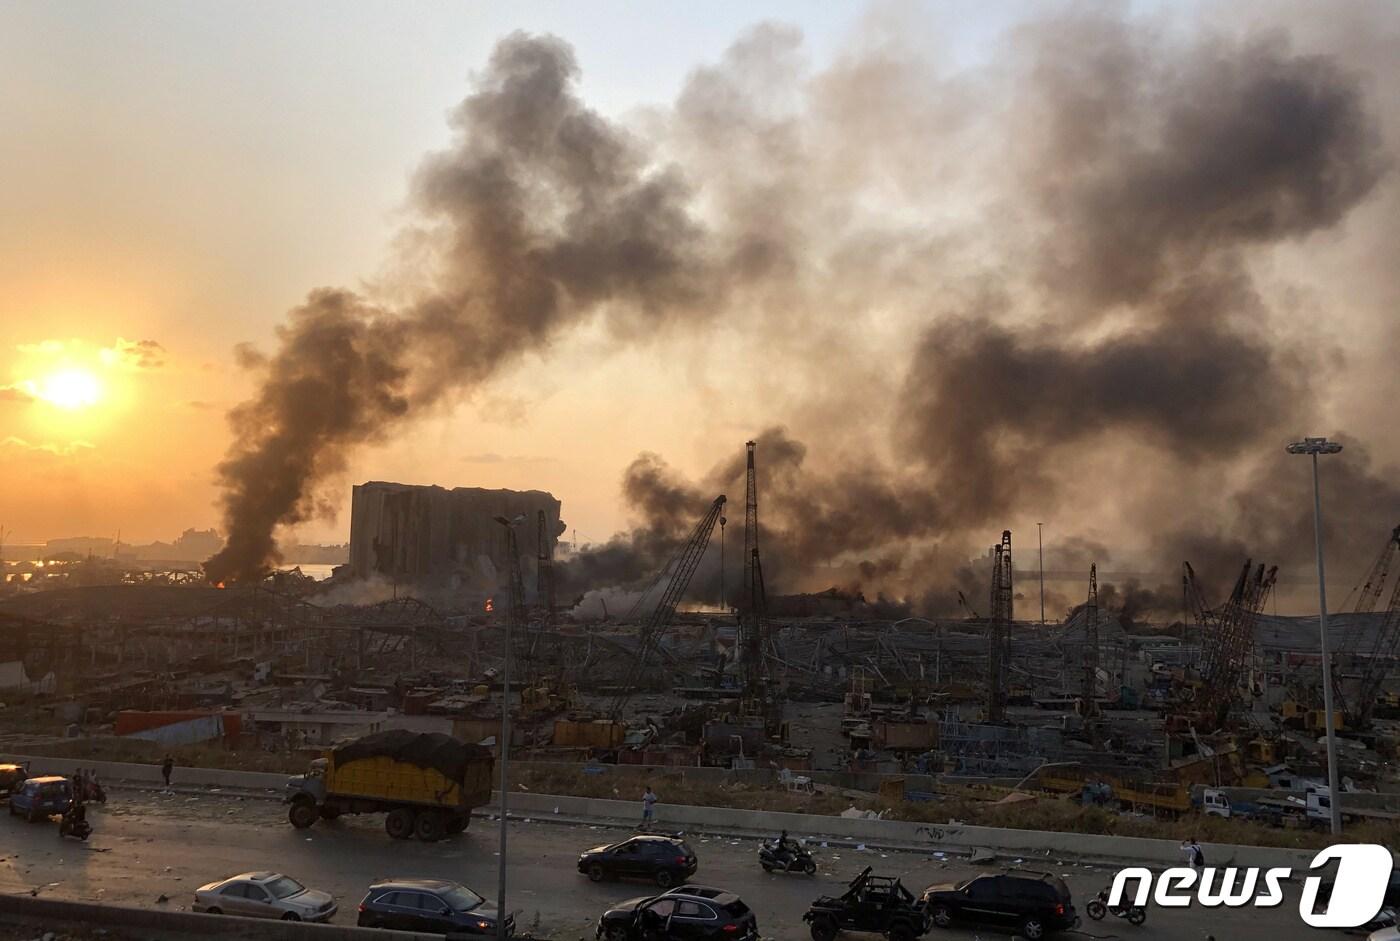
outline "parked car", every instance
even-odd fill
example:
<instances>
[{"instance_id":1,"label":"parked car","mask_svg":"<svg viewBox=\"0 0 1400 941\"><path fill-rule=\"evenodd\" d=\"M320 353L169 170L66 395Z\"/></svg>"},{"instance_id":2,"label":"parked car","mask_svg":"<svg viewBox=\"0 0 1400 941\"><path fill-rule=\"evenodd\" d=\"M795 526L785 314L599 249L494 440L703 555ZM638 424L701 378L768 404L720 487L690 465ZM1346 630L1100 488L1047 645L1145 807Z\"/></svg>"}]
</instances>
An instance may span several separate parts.
<instances>
[{"instance_id":1,"label":"parked car","mask_svg":"<svg viewBox=\"0 0 1400 941\"><path fill-rule=\"evenodd\" d=\"M596 935L602 941L751 941L758 938L757 917L736 894L721 889L696 885L682 885L657 896L637 898L622 902L606 911L599 920Z\"/></svg>"},{"instance_id":2,"label":"parked car","mask_svg":"<svg viewBox=\"0 0 1400 941\"><path fill-rule=\"evenodd\" d=\"M698 861L694 852L683 840L658 835L641 835L613 844L595 847L580 854L577 869L596 882L609 878L645 878L655 881L658 886L667 888L690 877L698 869Z\"/></svg>"},{"instance_id":3,"label":"parked car","mask_svg":"<svg viewBox=\"0 0 1400 941\"><path fill-rule=\"evenodd\" d=\"M9 802L9 811L12 816L24 816L30 823L66 813L72 804L73 794L71 783L68 778L57 776L44 776L26 779L11 791Z\"/></svg>"},{"instance_id":4,"label":"parked car","mask_svg":"<svg viewBox=\"0 0 1400 941\"><path fill-rule=\"evenodd\" d=\"M470 934L496 936L499 913L497 906L469 888L451 881L424 879L390 879L373 884L360 904L357 922L358 926L443 934ZM514 917L508 915L505 926L507 936L513 935L515 927Z\"/></svg>"},{"instance_id":5,"label":"parked car","mask_svg":"<svg viewBox=\"0 0 1400 941\"><path fill-rule=\"evenodd\" d=\"M336 913L337 905L329 893L308 888L292 878L276 872L258 871L245 873L207 884L197 889L192 910L216 915L223 914L280 919L287 921L328 922Z\"/></svg>"},{"instance_id":6,"label":"parked car","mask_svg":"<svg viewBox=\"0 0 1400 941\"><path fill-rule=\"evenodd\" d=\"M0 799L8 799L12 790L28 778L27 770L22 765L6 763L8 764L0 764Z\"/></svg>"},{"instance_id":7,"label":"parked car","mask_svg":"<svg viewBox=\"0 0 1400 941\"><path fill-rule=\"evenodd\" d=\"M871 867L867 867L849 883L845 893L838 897L822 896L815 900L802 918L810 924L810 933L813 941L832 941L839 931L855 931L881 934L892 941L912 941L928 931L928 918L918 901L897 877L872 875Z\"/></svg>"},{"instance_id":8,"label":"parked car","mask_svg":"<svg viewBox=\"0 0 1400 941\"><path fill-rule=\"evenodd\" d=\"M1029 941L1036 941L1054 932L1074 927L1078 922L1069 889L1062 879L1050 873L1013 869L1001 874L983 875L955 884L941 884L928 887L919 900L935 926L947 928L957 921L964 921L1013 927Z\"/></svg>"}]
</instances>

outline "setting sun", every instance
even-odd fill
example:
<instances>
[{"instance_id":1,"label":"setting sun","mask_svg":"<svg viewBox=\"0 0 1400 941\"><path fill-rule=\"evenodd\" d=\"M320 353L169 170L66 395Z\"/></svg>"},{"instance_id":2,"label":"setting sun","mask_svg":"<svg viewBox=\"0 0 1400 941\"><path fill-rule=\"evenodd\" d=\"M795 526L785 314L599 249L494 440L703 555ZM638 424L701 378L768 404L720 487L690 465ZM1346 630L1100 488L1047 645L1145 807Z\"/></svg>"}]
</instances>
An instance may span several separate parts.
<instances>
[{"instance_id":1,"label":"setting sun","mask_svg":"<svg viewBox=\"0 0 1400 941\"><path fill-rule=\"evenodd\" d=\"M37 382L26 383L27 390L35 397L65 409L75 410L95 405L102 397L102 384L92 372L79 368L67 368L52 373Z\"/></svg>"}]
</instances>

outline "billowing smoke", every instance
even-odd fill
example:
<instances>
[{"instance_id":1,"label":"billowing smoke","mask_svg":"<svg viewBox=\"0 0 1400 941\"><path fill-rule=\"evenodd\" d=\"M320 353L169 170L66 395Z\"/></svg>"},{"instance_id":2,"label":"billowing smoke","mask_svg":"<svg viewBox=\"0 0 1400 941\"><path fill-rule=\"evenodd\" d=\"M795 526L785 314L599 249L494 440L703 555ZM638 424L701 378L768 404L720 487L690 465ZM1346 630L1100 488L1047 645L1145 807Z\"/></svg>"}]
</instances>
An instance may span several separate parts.
<instances>
[{"instance_id":1,"label":"billowing smoke","mask_svg":"<svg viewBox=\"0 0 1400 941\"><path fill-rule=\"evenodd\" d=\"M234 439L220 472L228 544L205 568L212 581L258 577L277 557L274 530L321 514L317 485L343 468L348 450L392 435L402 423L456 393L469 392L491 374L607 305L607 316L629 331L702 310L726 279L704 259L702 233L686 207L688 193L677 172L653 165L631 137L581 104L573 89L577 68L570 48L558 40L515 34L499 43L475 91L451 115L458 139L452 149L427 157L414 179L413 201L424 223L410 243L423 247L414 267L424 276L410 305L392 310L345 290L318 289L290 316L271 358L248 360L263 376L259 393L230 412Z\"/></svg>"},{"instance_id":2,"label":"billowing smoke","mask_svg":"<svg viewBox=\"0 0 1400 941\"><path fill-rule=\"evenodd\" d=\"M1092 529L1097 505L1112 506L1147 538L1153 567L1170 573L1192 558L1209 592L1219 593L1248 554L1301 567L1309 548L1303 466L1282 459L1282 444L1315 421L1316 375L1331 365L1274 330L1274 314L1253 270L1257 251L1333 228L1374 192L1385 171L1379 130L1356 78L1329 57L1295 54L1279 35L1235 41L1208 37L1185 47L1162 47L1153 34L1113 17L1077 14L1021 28L1004 120L990 136L1005 135L1008 170L996 185L1018 214L992 225L1023 273L980 272L920 258L950 276L946 295L929 292L890 423L897 464L875 462L813 475L802 446L782 435L761 444L766 557L788 587L817 587L824 566L851 564L866 583L916 601L927 612L954 613L961 590L972 605L985 605L985 573L968 561L1011 519L1035 512L1070 512ZM1400 491L1356 452L1334 486L1337 533L1367 532L1367 515L1400 516ZM1181 592L1173 576L1156 585L1104 585L1104 599L1131 618L1176 613ZM861 68L847 63L822 81L863 85L897 70L876 55ZM906 299L906 287L863 280L872 304L896 306ZM1346 541L1335 552L1354 570L1374 547ZM1080 590L1047 597L1052 616L1084 600ZM701 74L695 81L707 90L743 85L728 75ZM738 448L733 465L708 476L711 484L740 479ZM1085 488L1108 462L1123 478L1097 479L1099 493ZM767 129L788 143L802 136L781 123ZM742 45L733 70L742 76L752 44ZM801 211L784 202L773 216L789 220ZM762 110L726 105L729 119ZM1103 547L1078 565L1110 561ZM869 398L850 392L847 400L869 410ZM1096 453L1105 449L1125 457L1107 462ZM784 187L819 198L788 178Z\"/></svg>"},{"instance_id":3,"label":"billowing smoke","mask_svg":"<svg viewBox=\"0 0 1400 941\"><path fill-rule=\"evenodd\" d=\"M459 141L419 169L413 197L424 223L405 243L419 247L411 302L391 308L345 291L314 292L285 326L258 395L232 413L236 440L222 469L230 546L208 564L211 578L255 576L276 557L274 530L322 512L317 485L342 468L350 448L391 435L407 418L465 396L507 364L597 316L623 341L675 324L692 358L697 336L743 342L734 399L717 426L734 437L708 473L687 476L647 453L626 469L622 496L637 525L567 565L571 592L644 582L674 553L717 492L729 495L729 519L743 523L743 430L758 428L765 576L778 592L841 586L908 600L925 612L956 613L960 589L974 606L987 604L979 559L1002 529L1053 519L1057 544L1096 547L1085 559L1172 572L1187 558L1218 587L1247 556L1298 566L1309 552L1305 462L1282 454L1286 440L1320 428L1346 441L1345 400L1327 395L1353 355L1330 341L1327 300L1294 284L1277 259L1327 253L1357 215L1374 246L1397 192L1384 153L1400 122L1394 91L1349 66L1347 29L1364 35L1365 16L1308 47L1281 31L1168 30L1109 12L1071 8L1015 28L993 62L954 73L896 28L861 35L822 73L809 72L795 30L760 26L689 79L674 108L649 111L635 136L586 109L573 94L574 61L562 42L513 35L501 43L472 95L453 113ZM1353 445L1328 467L1335 568L1361 568L1400 516L1400 492L1377 457ZM1137 617L1178 597L1170 581L1105 587ZM1366 297L1400 296L1392 264L1356 262ZM719 592L713 551L694 582L706 598ZM1083 601L1081 589L1047 597L1047 615ZM730 599L743 529L730 524ZM1395 392L1390 370L1350 380ZM1371 53L1368 66L1394 81L1394 59Z\"/></svg>"}]
</instances>

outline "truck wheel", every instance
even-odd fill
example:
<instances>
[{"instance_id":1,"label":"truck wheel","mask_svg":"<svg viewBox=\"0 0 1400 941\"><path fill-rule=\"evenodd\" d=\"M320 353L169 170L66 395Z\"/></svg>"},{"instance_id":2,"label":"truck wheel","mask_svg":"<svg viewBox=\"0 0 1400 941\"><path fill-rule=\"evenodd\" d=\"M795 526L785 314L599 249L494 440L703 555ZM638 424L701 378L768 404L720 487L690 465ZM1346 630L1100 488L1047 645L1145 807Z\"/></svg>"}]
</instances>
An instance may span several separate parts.
<instances>
[{"instance_id":1,"label":"truck wheel","mask_svg":"<svg viewBox=\"0 0 1400 941\"><path fill-rule=\"evenodd\" d=\"M446 822L442 813L434 811L425 811L418 815L415 824L415 834L422 842L438 842L446 835Z\"/></svg>"},{"instance_id":2,"label":"truck wheel","mask_svg":"<svg viewBox=\"0 0 1400 941\"><path fill-rule=\"evenodd\" d=\"M288 819L292 826L298 829L304 829L313 825L318 818L318 811L314 804L307 801L299 801L292 804L288 812Z\"/></svg>"},{"instance_id":3,"label":"truck wheel","mask_svg":"<svg viewBox=\"0 0 1400 941\"><path fill-rule=\"evenodd\" d=\"M1044 924L1039 918L1033 917L1028 917L1021 923L1020 930L1020 934L1030 941L1039 941L1045 936L1046 932Z\"/></svg>"},{"instance_id":4,"label":"truck wheel","mask_svg":"<svg viewBox=\"0 0 1400 941\"><path fill-rule=\"evenodd\" d=\"M953 921L953 914L950 908L945 904L940 904L935 906L932 912L932 920L935 925L941 928L946 928L950 927Z\"/></svg>"},{"instance_id":5,"label":"truck wheel","mask_svg":"<svg viewBox=\"0 0 1400 941\"><path fill-rule=\"evenodd\" d=\"M386 815L385 826L386 832L391 838L400 840L407 839L413 835L415 827L415 813L409 808L397 808Z\"/></svg>"},{"instance_id":6,"label":"truck wheel","mask_svg":"<svg viewBox=\"0 0 1400 941\"><path fill-rule=\"evenodd\" d=\"M449 822L447 829L448 833L454 835L464 832L469 826L471 817L469 813L460 813L452 816Z\"/></svg>"},{"instance_id":7,"label":"truck wheel","mask_svg":"<svg viewBox=\"0 0 1400 941\"><path fill-rule=\"evenodd\" d=\"M838 931L838 925L830 918L818 918L812 922L810 933L813 941L833 941Z\"/></svg>"}]
</instances>

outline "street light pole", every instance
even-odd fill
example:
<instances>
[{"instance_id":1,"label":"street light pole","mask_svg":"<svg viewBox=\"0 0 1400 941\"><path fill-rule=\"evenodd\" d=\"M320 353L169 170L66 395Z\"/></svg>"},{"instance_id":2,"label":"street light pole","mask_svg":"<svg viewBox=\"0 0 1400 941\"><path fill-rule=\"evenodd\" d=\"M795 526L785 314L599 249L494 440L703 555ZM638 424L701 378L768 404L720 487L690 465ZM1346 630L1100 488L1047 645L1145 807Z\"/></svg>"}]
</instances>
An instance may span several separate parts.
<instances>
[{"instance_id":1,"label":"street light pole","mask_svg":"<svg viewBox=\"0 0 1400 941\"><path fill-rule=\"evenodd\" d=\"M496 931L497 941L507 941L506 929L507 919L506 896L507 824L508 783L508 757L510 738L510 673L512 642L512 628L516 612L520 609L521 599L511 597L508 602L507 616L505 620L504 650L502 678L502 716L500 740L500 808L498 883L498 903ZM518 547L513 526L524 517L511 520L498 516L494 519L507 529L507 547L512 573L518 565ZM513 596L516 590L516 580L512 574L510 591Z\"/></svg>"},{"instance_id":2,"label":"street light pole","mask_svg":"<svg viewBox=\"0 0 1400 941\"><path fill-rule=\"evenodd\" d=\"M1312 458L1314 493L1315 549L1318 575L1320 644L1323 676L1325 721L1329 792L1330 828L1332 836L1341 836L1340 790L1336 748L1332 662L1328 635L1322 525L1318 460L1318 455L1340 453L1342 446L1323 437L1307 437L1302 441L1289 444L1286 449L1290 454L1309 454Z\"/></svg>"}]
</instances>

